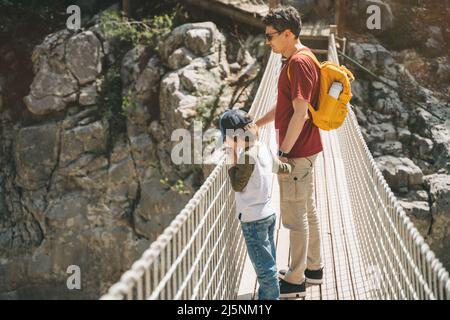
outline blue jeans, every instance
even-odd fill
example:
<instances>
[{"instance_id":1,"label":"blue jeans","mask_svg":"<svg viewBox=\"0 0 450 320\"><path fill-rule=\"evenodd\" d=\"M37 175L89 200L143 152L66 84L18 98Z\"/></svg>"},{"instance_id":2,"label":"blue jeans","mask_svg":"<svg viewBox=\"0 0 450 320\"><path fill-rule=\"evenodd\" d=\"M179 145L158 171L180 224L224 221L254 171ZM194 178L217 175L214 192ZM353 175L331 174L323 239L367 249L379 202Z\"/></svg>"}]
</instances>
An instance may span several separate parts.
<instances>
[{"instance_id":1,"label":"blue jeans","mask_svg":"<svg viewBox=\"0 0 450 320\"><path fill-rule=\"evenodd\" d=\"M246 243L248 253L257 275L259 286L258 294L260 300L278 300L280 293L276 262L276 250L274 240L274 234L276 218L276 214L260 220L249 222L242 222L241 225L242 230Z\"/></svg>"}]
</instances>

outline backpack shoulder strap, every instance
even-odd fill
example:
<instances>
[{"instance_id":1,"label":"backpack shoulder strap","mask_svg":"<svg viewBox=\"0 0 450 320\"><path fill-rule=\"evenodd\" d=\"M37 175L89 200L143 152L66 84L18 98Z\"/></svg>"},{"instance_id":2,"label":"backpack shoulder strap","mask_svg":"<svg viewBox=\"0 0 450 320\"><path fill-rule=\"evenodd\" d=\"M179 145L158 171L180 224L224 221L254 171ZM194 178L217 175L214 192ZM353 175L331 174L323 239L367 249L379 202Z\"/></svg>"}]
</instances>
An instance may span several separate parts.
<instances>
[{"instance_id":1,"label":"backpack shoulder strap","mask_svg":"<svg viewBox=\"0 0 450 320\"><path fill-rule=\"evenodd\" d=\"M297 54L301 55L305 55L311 58L318 67L320 68L321 64L320 63L316 57L312 52L308 51L302 51Z\"/></svg>"},{"instance_id":2,"label":"backpack shoulder strap","mask_svg":"<svg viewBox=\"0 0 450 320\"><path fill-rule=\"evenodd\" d=\"M321 66L320 62L318 60L315 55L311 52L306 50L302 50L298 52L293 55L304 55L310 57L316 65L320 68ZM288 79L290 82L290 62L289 60L288 64L287 73Z\"/></svg>"}]
</instances>

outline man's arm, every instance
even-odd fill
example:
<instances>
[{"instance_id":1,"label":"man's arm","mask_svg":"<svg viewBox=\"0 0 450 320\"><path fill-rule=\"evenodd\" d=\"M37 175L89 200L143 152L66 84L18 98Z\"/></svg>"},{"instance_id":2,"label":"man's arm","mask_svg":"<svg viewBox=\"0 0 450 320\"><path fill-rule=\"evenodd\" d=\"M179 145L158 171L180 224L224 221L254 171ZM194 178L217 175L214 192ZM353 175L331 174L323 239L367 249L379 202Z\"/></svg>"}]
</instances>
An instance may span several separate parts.
<instances>
[{"instance_id":1,"label":"man's arm","mask_svg":"<svg viewBox=\"0 0 450 320\"><path fill-rule=\"evenodd\" d=\"M288 126L287 132L285 137L280 148L283 152L289 153L297 140L303 128L304 124L308 118L308 103L307 101L296 98L293 103L294 112Z\"/></svg>"},{"instance_id":2,"label":"man's arm","mask_svg":"<svg viewBox=\"0 0 450 320\"><path fill-rule=\"evenodd\" d=\"M258 119L255 123L258 127L261 127L275 120L275 115L276 103L264 116Z\"/></svg>"}]
</instances>

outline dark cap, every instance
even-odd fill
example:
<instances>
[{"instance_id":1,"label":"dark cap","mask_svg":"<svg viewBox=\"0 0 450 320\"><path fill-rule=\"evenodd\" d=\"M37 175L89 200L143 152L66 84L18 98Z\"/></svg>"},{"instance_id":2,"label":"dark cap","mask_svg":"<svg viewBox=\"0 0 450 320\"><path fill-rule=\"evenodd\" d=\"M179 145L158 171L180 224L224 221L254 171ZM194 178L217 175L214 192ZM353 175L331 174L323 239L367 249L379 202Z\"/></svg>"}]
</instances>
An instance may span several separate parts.
<instances>
[{"instance_id":1,"label":"dark cap","mask_svg":"<svg viewBox=\"0 0 450 320\"><path fill-rule=\"evenodd\" d=\"M223 113L219 120L219 124L223 139L224 138L227 130L236 130L244 128L248 124L252 122L251 117L246 113L241 110L233 109L234 110L229 110Z\"/></svg>"}]
</instances>

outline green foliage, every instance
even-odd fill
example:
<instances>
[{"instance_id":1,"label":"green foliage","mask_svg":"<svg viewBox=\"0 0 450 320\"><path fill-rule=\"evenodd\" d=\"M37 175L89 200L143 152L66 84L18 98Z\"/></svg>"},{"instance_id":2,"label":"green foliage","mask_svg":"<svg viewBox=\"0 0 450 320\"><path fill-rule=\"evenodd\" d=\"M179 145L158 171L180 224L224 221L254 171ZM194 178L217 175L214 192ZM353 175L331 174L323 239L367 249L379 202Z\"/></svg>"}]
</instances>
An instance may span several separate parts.
<instances>
[{"instance_id":1,"label":"green foliage","mask_svg":"<svg viewBox=\"0 0 450 320\"><path fill-rule=\"evenodd\" d=\"M202 122L204 124L206 121L211 115L211 111L212 107L210 102L206 101L201 101L196 107L196 113L195 120Z\"/></svg>"},{"instance_id":2,"label":"green foliage","mask_svg":"<svg viewBox=\"0 0 450 320\"><path fill-rule=\"evenodd\" d=\"M160 183L164 185L169 188L169 189L178 193L182 195L183 194L189 194L189 191L187 190L183 180L179 179L173 184L170 184L169 179L167 178L163 179L160 179Z\"/></svg>"},{"instance_id":3,"label":"green foliage","mask_svg":"<svg viewBox=\"0 0 450 320\"><path fill-rule=\"evenodd\" d=\"M105 111L105 116L109 119L111 119L115 113L116 114L124 116L125 114L121 112L121 84L120 71L117 65L112 65L107 71L104 79L102 85L101 94L99 100L99 104L101 107L101 109Z\"/></svg>"},{"instance_id":4,"label":"green foliage","mask_svg":"<svg viewBox=\"0 0 450 320\"><path fill-rule=\"evenodd\" d=\"M123 96L122 101L122 110L124 114L125 116L126 114L126 112L131 108L135 108L135 102L133 96L133 91L130 89L129 89L126 95Z\"/></svg>"},{"instance_id":5,"label":"green foliage","mask_svg":"<svg viewBox=\"0 0 450 320\"><path fill-rule=\"evenodd\" d=\"M120 66L113 64L106 72L102 85L101 93L99 99L99 106L103 113L105 118L110 122L112 131L116 132L125 130L125 125L126 113L123 107L123 101L121 93L122 91L122 85L120 73Z\"/></svg>"},{"instance_id":6,"label":"green foliage","mask_svg":"<svg viewBox=\"0 0 450 320\"><path fill-rule=\"evenodd\" d=\"M156 51L158 51L158 44L163 36L172 30L175 13L169 14L164 14L159 16L155 16L150 19L145 19L138 21L130 19L116 12L106 12L102 17L101 22L106 34L111 37L117 38L134 46L139 45L143 45L151 47Z\"/></svg>"}]
</instances>

